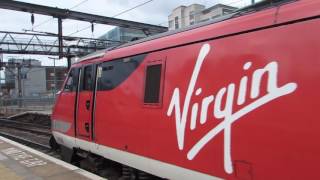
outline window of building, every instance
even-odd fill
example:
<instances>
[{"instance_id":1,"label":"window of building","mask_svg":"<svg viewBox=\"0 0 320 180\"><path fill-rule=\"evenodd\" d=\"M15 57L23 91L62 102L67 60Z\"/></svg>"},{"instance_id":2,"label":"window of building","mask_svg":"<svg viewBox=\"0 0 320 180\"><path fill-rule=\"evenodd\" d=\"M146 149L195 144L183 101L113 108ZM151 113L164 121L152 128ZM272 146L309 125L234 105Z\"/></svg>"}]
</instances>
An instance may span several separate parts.
<instances>
[{"instance_id":1,"label":"window of building","mask_svg":"<svg viewBox=\"0 0 320 180\"><path fill-rule=\"evenodd\" d=\"M102 63L98 68L98 90L111 90L115 88L128 78L140 64L146 55L147 54L142 54L144 55L139 55L127 58L123 58L115 60Z\"/></svg>"},{"instance_id":2,"label":"window of building","mask_svg":"<svg viewBox=\"0 0 320 180\"><path fill-rule=\"evenodd\" d=\"M179 29L179 17L177 17L179 16L175 17L175 29Z\"/></svg>"},{"instance_id":3,"label":"window of building","mask_svg":"<svg viewBox=\"0 0 320 180\"><path fill-rule=\"evenodd\" d=\"M93 70L92 65L88 65L90 66L86 66L84 69L83 80L83 89L81 90L87 91L91 91L93 88Z\"/></svg>"},{"instance_id":4,"label":"window of building","mask_svg":"<svg viewBox=\"0 0 320 180\"><path fill-rule=\"evenodd\" d=\"M169 28L173 28L173 20L170 20L169 23Z\"/></svg>"},{"instance_id":5,"label":"window of building","mask_svg":"<svg viewBox=\"0 0 320 180\"><path fill-rule=\"evenodd\" d=\"M21 79L27 79L27 73L23 74L21 74Z\"/></svg>"},{"instance_id":6,"label":"window of building","mask_svg":"<svg viewBox=\"0 0 320 180\"><path fill-rule=\"evenodd\" d=\"M189 15L190 21L194 20L195 16L195 15L194 11L190 11Z\"/></svg>"},{"instance_id":7,"label":"window of building","mask_svg":"<svg viewBox=\"0 0 320 180\"><path fill-rule=\"evenodd\" d=\"M223 9L223 15L229 14L233 12L234 12L234 10L228 9Z\"/></svg>"},{"instance_id":8,"label":"window of building","mask_svg":"<svg viewBox=\"0 0 320 180\"><path fill-rule=\"evenodd\" d=\"M162 64L154 64L156 65L151 65L147 66L146 73L145 84L144 103L159 103L160 101L160 94L161 76Z\"/></svg>"},{"instance_id":9,"label":"window of building","mask_svg":"<svg viewBox=\"0 0 320 180\"><path fill-rule=\"evenodd\" d=\"M213 19L217 18L221 16L219 13L218 15L212 16L211 19ZM208 18L207 20L209 20Z\"/></svg>"}]
</instances>

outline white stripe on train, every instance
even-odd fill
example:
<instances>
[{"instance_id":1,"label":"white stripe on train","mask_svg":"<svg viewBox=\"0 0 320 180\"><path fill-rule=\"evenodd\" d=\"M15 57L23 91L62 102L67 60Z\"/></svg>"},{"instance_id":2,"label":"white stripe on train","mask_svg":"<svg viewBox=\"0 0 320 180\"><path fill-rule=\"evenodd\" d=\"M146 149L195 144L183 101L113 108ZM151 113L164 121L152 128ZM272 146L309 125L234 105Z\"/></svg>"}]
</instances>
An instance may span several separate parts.
<instances>
[{"instance_id":1,"label":"white stripe on train","mask_svg":"<svg viewBox=\"0 0 320 180\"><path fill-rule=\"evenodd\" d=\"M66 135L59 132L53 131L53 134L57 142L69 148L79 148L83 150L89 151L95 154L102 156L106 158L120 163L149 173L163 178L167 178L173 180L193 180L197 179L206 180L220 180L221 178L216 177L212 176L192 170L184 168L174 165L156 160L135 154L123 151L117 149L94 143L83 140Z\"/></svg>"}]
</instances>

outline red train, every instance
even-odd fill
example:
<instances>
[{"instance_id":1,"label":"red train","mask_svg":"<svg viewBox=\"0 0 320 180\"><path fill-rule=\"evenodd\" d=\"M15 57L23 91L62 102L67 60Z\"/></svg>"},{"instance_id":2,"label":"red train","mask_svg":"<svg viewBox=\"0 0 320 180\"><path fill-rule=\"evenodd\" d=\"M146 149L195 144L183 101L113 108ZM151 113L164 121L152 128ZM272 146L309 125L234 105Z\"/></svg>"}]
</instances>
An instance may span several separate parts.
<instances>
[{"instance_id":1,"label":"red train","mask_svg":"<svg viewBox=\"0 0 320 180\"><path fill-rule=\"evenodd\" d=\"M63 88L58 96L52 117L52 132L57 143L62 149L65 159L71 160L76 156L85 160L91 157L102 157L119 166L122 176L135 172L142 179L142 172L169 179L249 179L320 179L318 163L320 159L320 144L317 140L320 136L320 59L320 0L278 1L265 1L254 7L248 8L216 23L208 23L175 32L171 32L130 43L114 49L95 54L73 65ZM271 6L263 7L270 2ZM128 172L123 172L125 166Z\"/></svg>"}]
</instances>

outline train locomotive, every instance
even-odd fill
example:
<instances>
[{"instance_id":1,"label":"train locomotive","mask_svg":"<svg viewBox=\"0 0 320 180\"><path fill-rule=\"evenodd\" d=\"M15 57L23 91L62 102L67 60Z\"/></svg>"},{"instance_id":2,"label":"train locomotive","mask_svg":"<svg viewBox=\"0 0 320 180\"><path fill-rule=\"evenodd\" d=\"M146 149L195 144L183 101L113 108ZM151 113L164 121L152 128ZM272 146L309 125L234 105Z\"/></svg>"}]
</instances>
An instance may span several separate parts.
<instances>
[{"instance_id":1,"label":"train locomotive","mask_svg":"<svg viewBox=\"0 0 320 180\"><path fill-rule=\"evenodd\" d=\"M274 0L259 3L214 21L207 22L177 31L172 31L131 42L109 50L94 53L73 64L63 87L58 95L51 119L54 147L59 147L64 159L101 173L112 179L155 179L159 178L185 180L234 179L248 180L257 179L320 179L318 163L320 159L320 144L317 139L320 135L319 109L320 105L320 37L320 0Z\"/></svg>"}]
</instances>

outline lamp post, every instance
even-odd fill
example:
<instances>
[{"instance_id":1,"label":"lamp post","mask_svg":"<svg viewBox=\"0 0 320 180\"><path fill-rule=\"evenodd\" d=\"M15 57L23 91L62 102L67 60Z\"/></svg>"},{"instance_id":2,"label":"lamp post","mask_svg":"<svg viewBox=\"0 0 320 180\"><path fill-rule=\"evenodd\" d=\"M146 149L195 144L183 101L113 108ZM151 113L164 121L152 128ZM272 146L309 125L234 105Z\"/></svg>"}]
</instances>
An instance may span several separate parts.
<instances>
[{"instance_id":1,"label":"lamp post","mask_svg":"<svg viewBox=\"0 0 320 180\"><path fill-rule=\"evenodd\" d=\"M2 91L2 68L0 64L0 100L3 94ZM1 62L0 61L0 63L1 63Z\"/></svg>"},{"instance_id":2,"label":"lamp post","mask_svg":"<svg viewBox=\"0 0 320 180\"><path fill-rule=\"evenodd\" d=\"M54 97L55 97L57 90L57 85L56 74L56 70L55 61L60 59L58 58L48 57L48 58L53 60L54 66L53 70L54 72L53 71L54 75L53 79L54 81Z\"/></svg>"},{"instance_id":3,"label":"lamp post","mask_svg":"<svg viewBox=\"0 0 320 180\"><path fill-rule=\"evenodd\" d=\"M3 62L3 55L1 52L0 57L0 96L1 98L3 94L2 87L2 76ZM0 48L0 51L2 51L2 48Z\"/></svg>"}]
</instances>

